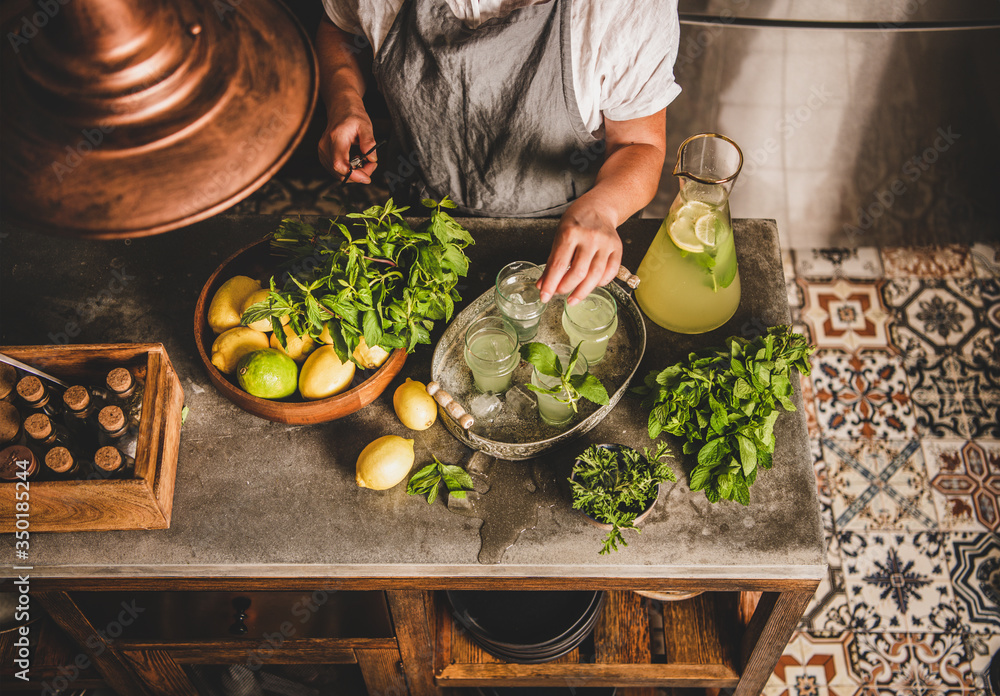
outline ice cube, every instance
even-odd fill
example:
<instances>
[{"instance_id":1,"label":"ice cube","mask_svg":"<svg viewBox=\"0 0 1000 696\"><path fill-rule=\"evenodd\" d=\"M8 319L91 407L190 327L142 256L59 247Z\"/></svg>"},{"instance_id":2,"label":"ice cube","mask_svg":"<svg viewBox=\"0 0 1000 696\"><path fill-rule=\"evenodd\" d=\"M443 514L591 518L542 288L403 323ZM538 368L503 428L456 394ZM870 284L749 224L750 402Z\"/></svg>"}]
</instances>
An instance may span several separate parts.
<instances>
[{"instance_id":1,"label":"ice cube","mask_svg":"<svg viewBox=\"0 0 1000 696\"><path fill-rule=\"evenodd\" d=\"M472 414L477 420L484 421L491 421L499 414L503 407L501 400L495 394L480 394L473 398L470 403L470 409Z\"/></svg>"},{"instance_id":2,"label":"ice cube","mask_svg":"<svg viewBox=\"0 0 1000 696\"><path fill-rule=\"evenodd\" d=\"M464 497L458 497L453 494L448 497L447 505L450 511L458 511L469 510L474 506L475 502L481 496L477 493L471 491L466 493Z\"/></svg>"},{"instance_id":3,"label":"ice cube","mask_svg":"<svg viewBox=\"0 0 1000 696\"><path fill-rule=\"evenodd\" d=\"M523 297L520 293L513 293L509 298L512 303L522 305L527 304Z\"/></svg>"},{"instance_id":4,"label":"ice cube","mask_svg":"<svg viewBox=\"0 0 1000 696\"><path fill-rule=\"evenodd\" d=\"M520 420L531 420L537 418L536 403L530 392L521 385L519 385L507 391L505 399L505 409L516 418Z\"/></svg>"}]
</instances>

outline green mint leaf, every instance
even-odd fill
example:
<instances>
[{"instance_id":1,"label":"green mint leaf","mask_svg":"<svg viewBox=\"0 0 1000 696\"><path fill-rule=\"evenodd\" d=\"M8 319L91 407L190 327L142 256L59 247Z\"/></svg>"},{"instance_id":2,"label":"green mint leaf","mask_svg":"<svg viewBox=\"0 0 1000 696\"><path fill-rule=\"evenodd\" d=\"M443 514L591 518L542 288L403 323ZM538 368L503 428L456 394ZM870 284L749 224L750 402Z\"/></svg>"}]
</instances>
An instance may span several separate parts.
<instances>
[{"instance_id":1,"label":"green mint leaf","mask_svg":"<svg viewBox=\"0 0 1000 696\"><path fill-rule=\"evenodd\" d=\"M572 375L570 379L571 384L583 398L599 405L605 405L609 403L609 397L605 388L598 378L588 372L583 374Z\"/></svg>"},{"instance_id":2,"label":"green mint leaf","mask_svg":"<svg viewBox=\"0 0 1000 696\"><path fill-rule=\"evenodd\" d=\"M562 378L562 367L556 353L548 346L542 343L536 342L532 342L521 346L520 350L521 358L533 365L541 374L556 378Z\"/></svg>"}]
</instances>

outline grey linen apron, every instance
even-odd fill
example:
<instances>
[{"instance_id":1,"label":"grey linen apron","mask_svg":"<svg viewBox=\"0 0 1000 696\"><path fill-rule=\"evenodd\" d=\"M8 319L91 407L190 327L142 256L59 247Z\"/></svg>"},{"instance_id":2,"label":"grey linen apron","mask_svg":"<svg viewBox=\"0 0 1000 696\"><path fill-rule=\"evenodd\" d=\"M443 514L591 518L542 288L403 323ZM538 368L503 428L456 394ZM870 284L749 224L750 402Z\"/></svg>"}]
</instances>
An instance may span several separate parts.
<instances>
[{"instance_id":1,"label":"grey linen apron","mask_svg":"<svg viewBox=\"0 0 1000 696\"><path fill-rule=\"evenodd\" d=\"M374 62L374 74L387 103L395 128L395 145L403 160L415 163L418 175L415 197L440 198L447 194L459 205L458 214L504 217L559 216L574 199L592 186L605 144L587 130L580 114L573 85L570 45L570 0L557 0L516 10L504 17L491 19L472 31L452 13L445 0L405 0ZM391 175L393 159L383 165Z\"/></svg>"}]
</instances>

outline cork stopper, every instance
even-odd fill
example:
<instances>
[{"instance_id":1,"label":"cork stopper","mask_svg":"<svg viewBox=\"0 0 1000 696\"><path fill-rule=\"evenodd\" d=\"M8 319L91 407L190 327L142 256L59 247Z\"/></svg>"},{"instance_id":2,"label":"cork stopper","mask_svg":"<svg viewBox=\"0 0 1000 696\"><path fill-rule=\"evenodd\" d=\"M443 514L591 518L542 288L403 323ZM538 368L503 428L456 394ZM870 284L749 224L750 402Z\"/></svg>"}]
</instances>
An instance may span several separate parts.
<instances>
[{"instance_id":1,"label":"cork stopper","mask_svg":"<svg viewBox=\"0 0 1000 696\"><path fill-rule=\"evenodd\" d=\"M105 446L98 449L94 457L94 463L101 469L108 472L113 472L119 469L122 464L122 457L118 449L112 446Z\"/></svg>"},{"instance_id":2,"label":"cork stopper","mask_svg":"<svg viewBox=\"0 0 1000 696\"><path fill-rule=\"evenodd\" d=\"M27 472L28 477L32 476L37 471L38 463L30 449L22 445L14 445L0 451L0 480L7 481L15 481L20 480L19 472Z\"/></svg>"},{"instance_id":3,"label":"cork stopper","mask_svg":"<svg viewBox=\"0 0 1000 696\"><path fill-rule=\"evenodd\" d=\"M0 445L10 442L16 438L21 427L20 415L16 407L11 403L4 401L0 401Z\"/></svg>"},{"instance_id":4,"label":"cork stopper","mask_svg":"<svg viewBox=\"0 0 1000 696\"><path fill-rule=\"evenodd\" d=\"M15 368L9 364L0 362L0 400L7 399L16 388L17 381L17 373Z\"/></svg>"},{"instance_id":5,"label":"cork stopper","mask_svg":"<svg viewBox=\"0 0 1000 696\"><path fill-rule=\"evenodd\" d=\"M129 370L125 368L120 367L111 370L108 374L106 380L107 386L114 392L118 394L122 394L128 391L133 385L134 380Z\"/></svg>"},{"instance_id":6,"label":"cork stopper","mask_svg":"<svg viewBox=\"0 0 1000 696\"><path fill-rule=\"evenodd\" d=\"M125 417L121 408L117 406L106 406L99 411L98 421L102 429L109 433L113 433L122 429L125 425Z\"/></svg>"},{"instance_id":7,"label":"cork stopper","mask_svg":"<svg viewBox=\"0 0 1000 696\"><path fill-rule=\"evenodd\" d=\"M41 381L37 376L29 375L20 380L17 385L17 391L21 398L30 403L34 403L40 401L44 395L44 387Z\"/></svg>"},{"instance_id":8,"label":"cork stopper","mask_svg":"<svg viewBox=\"0 0 1000 696\"><path fill-rule=\"evenodd\" d=\"M29 437L35 440L44 440L50 436L53 428L51 420L47 415L37 413L28 417L24 422L24 430Z\"/></svg>"},{"instance_id":9,"label":"cork stopper","mask_svg":"<svg viewBox=\"0 0 1000 696\"><path fill-rule=\"evenodd\" d=\"M68 388L63 395L63 401L68 408L73 411L83 411L90 405L90 395L88 390L82 386L76 385Z\"/></svg>"},{"instance_id":10,"label":"cork stopper","mask_svg":"<svg viewBox=\"0 0 1000 696\"><path fill-rule=\"evenodd\" d=\"M67 448L59 446L51 449L45 456L45 463L48 468L57 473L67 473L73 468L74 462L74 458Z\"/></svg>"}]
</instances>

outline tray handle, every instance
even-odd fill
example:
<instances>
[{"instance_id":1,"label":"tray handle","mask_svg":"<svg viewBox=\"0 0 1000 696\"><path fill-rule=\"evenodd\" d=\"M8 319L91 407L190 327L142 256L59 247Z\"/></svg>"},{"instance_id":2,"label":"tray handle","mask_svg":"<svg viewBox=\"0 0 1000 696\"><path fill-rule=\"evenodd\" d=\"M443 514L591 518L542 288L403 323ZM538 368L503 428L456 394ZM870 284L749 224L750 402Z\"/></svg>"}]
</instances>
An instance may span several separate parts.
<instances>
[{"instance_id":1,"label":"tray handle","mask_svg":"<svg viewBox=\"0 0 1000 696\"><path fill-rule=\"evenodd\" d=\"M426 390L434 399L450 416L456 420L463 429L469 430L474 423L474 418L466 412L462 405L455 401L451 395L442 389L440 384L435 381L431 381L426 385Z\"/></svg>"},{"instance_id":2,"label":"tray handle","mask_svg":"<svg viewBox=\"0 0 1000 696\"><path fill-rule=\"evenodd\" d=\"M616 278L624 283L634 291L640 283L640 278L629 271L624 265L620 265L617 274Z\"/></svg>"}]
</instances>

